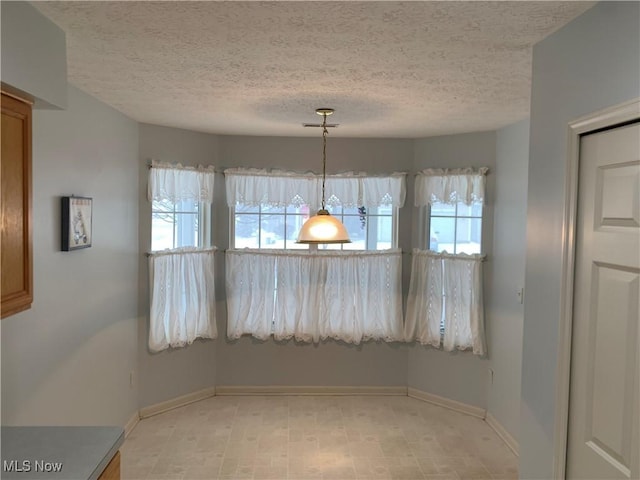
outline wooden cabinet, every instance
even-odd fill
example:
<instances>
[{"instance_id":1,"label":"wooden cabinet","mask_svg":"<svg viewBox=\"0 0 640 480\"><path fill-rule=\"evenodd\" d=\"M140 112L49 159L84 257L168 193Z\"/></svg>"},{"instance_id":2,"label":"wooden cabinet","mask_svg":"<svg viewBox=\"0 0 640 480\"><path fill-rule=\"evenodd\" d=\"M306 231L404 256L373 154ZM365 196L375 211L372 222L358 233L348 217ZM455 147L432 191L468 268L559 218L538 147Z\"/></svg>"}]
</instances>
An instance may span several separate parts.
<instances>
[{"instance_id":1,"label":"wooden cabinet","mask_svg":"<svg viewBox=\"0 0 640 480\"><path fill-rule=\"evenodd\" d=\"M0 314L2 318L30 308L33 298L31 194L31 104L16 97L2 92L1 105L1 155L0 159L1 205L0 271L1 283L1 299Z\"/></svg>"},{"instance_id":2,"label":"wooden cabinet","mask_svg":"<svg viewBox=\"0 0 640 480\"><path fill-rule=\"evenodd\" d=\"M102 473L97 480L120 480L120 453L118 450L110 462Z\"/></svg>"}]
</instances>

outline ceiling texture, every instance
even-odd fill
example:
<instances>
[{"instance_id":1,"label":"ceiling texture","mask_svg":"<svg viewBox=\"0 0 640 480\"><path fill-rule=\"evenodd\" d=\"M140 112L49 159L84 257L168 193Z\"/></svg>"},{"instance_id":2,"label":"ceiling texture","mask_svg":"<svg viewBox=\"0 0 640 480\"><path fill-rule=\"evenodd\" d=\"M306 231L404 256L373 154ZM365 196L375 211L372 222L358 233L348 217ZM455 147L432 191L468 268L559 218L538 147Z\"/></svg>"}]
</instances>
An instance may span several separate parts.
<instances>
[{"instance_id":1,"label":"ceiling texture","mask_svg":"<svg viewBox=\"0 0 640 480\"><path fill-rule=\"evenodd\" d=\"M481 1L421 2L297 2L185 1L163 2L127 1L49 2L31 3L66 32L68 55L68 78L71 83L137 121L218 134L286 136L318 136L317 129L302 128L302 123L322 121L314 112L317 107L332 107L337 111L330 121L340 125L330 134L342 137L385 137L412 138L497 129L524 118L529 115L532 46L592 6L594 2L485 2Z\"/></svg>"}]
</instances>

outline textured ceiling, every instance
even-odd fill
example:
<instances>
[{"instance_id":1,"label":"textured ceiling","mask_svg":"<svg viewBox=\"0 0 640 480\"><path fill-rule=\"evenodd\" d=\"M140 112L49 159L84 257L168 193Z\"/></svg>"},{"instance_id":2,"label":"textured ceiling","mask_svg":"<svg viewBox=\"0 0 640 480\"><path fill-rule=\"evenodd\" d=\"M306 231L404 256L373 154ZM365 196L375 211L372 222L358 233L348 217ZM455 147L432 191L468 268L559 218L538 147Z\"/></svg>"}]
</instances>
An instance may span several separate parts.
<instances>
[{"instance_id":1,"label":"textured ceiling","mask_svg":"<svg viewBox=\"0 0 640 480\"><path fill-rule=\"evenodd\" d=\"M318 122L315 107L334 107L337 113L330 120L341 125L331 135L350 137L419 137L499 128L526 117L529 111L532 45L592 6L593 2L143 2L32 2L67 33L69 82L138 121L220 134L318 136L318 130L301 127L303 122Z\"/></svg>"}]
</instances>

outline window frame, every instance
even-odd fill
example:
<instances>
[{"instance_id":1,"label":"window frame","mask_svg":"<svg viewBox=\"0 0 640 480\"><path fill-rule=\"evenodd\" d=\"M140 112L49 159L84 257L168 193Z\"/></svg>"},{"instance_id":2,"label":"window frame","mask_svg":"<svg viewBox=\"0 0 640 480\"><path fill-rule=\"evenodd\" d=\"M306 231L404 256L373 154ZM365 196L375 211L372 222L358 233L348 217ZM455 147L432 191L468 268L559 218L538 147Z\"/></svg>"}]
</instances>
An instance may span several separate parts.
<instances>
[{"instance_id":1,"label":"window frame","mask_svg":"<svg viewBox=\"0 0 640 480\"><path fill-rule=\"evenodd\" d=\"M425 206L419 207L423 210L420 218L423 223L420 227L420 231L423 238L420 239L421 245L426 245L425 250L437 253L442 253L437 251L431 250L431 220L433 217L438 218L450 218L454 219L454 252L447 252L457 256L457 223L458 218L480 219L481 223L480 228L480 250L479 254L482 254L484 243L484 219L485 207L484 202L480 203L481 211L481 216L472 216L466 215L458 216L458 204L462 202L455 202L455 216L431 215L431 203ZM445 328L444 310L443 315L440 321L440 332L441 342L444 342ZM445 297L444 286L443 284L442 294L443 298Z\"/></svg>"},{"instance_id":2,"label":"window frame","mask_svg":"<svg viewBox=\"0 0 640 480\"><path fill-rule=\"evenodd\" d=\"M389 217L391 220L391 227L392 231L391 240L391 246L387 249L380 249L380 251L398 248L398 243L399 207L391 206L391 215L386 215L365 213L366 219L366 236L364 249L354 249L344 248L344 244L321 244L326 246L320 248L321 250L372 251L379 250L376 248L370 248L374 243L370 234L372 227L369 218L384 217ZM232 205L229 209L229 242L230 248L237 248L235 231L236 207ZM284 250L309 250L309 246L304 244L299 247L291 248L287 248L287 244L291 240L287 240L286 221L286 216L299 216L302 214L294 213L286 213L289 207L284 207L283 213L269 213L269 215L282 215L285 219L284 242ZM335 208L341 208L340 213L330 213L344 223L344 217L355 217L360 215L352 214L344 214L344 206L332 207ZM239 213L238 215L258 215L258 225L260 225L263 205L259 205L258 212ZM276 250L261 246L261 229L258 227L258 247L250 247L261 250ZM313 215L314 207L309 206L309 217ZM366 207L369 208L381 208L379 207Z\"/></svg>"},{"instance_id":3,"label":"window frame","mask_svg":"<svg viewBox=\"0 0 640 480\"><path fill-rule=\"evenodd\" d=\"M360 249L344 248L345 244L336 244L327 249L361 251L377 251L379 249L375 248L374 238L372 223L368 220L371 218L386 217L391 218L391 246L387 249L380 249L381 252L383 250L395 249L398 245L398 224L399 208L391 206L391 215L385 215L377 213L351 214L344 214L344 207L340 207L342 213L338 214L331 213L344 224L344 217L361 217L363 214L366 218L366 226L365 249ZM376 207L364 207L368 209L373 208L379 209L381 205Z\"/></svg>"},{"instance_id":4,"label":"window frame","mask_svg":"<svg viewBox=\"0 0 640 480\"><path fill-rule=\"evenodd\" d=\"M475 253L483 254L485 235L484 227L485 223L485 207L484 202L477 202L481 209L481 213L479 216L469 215L458 215L459 202L455 202L455 215L451 216L443 215L432 215L432 204L420 207L424 212L420 215L425 227L420 229L422 237L420 240L421 245L427 250L438 253L441 253L436 250L431 250L431 224L432 218L445 218L454 220L453 240L453 252L446 252L455 255L466 252L458 252L458 241L457 237L458 225L458 219L480 220L480 251Z\"/></svg>"},{"instance_id":5,"label":"window frame","mask_svg":"<svg viewBox=\"0 0 640 480\"><path fill-rule=\"evenodd\" d=\"M236 206L229 207L229 242L230 248L237 248L235 242L236 237L235 235L236 215L258 216L258 247L250 247L253 248L263 250L275 250L277 249L261 247L262 239L262 232L260 228L262 216L265 215L280 216L284 218L284 244L286 245L289 240L285 237L287 236L286 221L287 217L304 217L304 215L299 213L288 213L287 208L298 208L303 207L303 205L296 207L292 205L285 207L278 207L283 209L283 213L275 212L263 213L261 210L269 205L262 205L257 206L246 205L249 207L253 207L258 209L258 212L248 212L236 213ZM305 245L294 249L284 247L285 250L304 250L309 247ZM309 208L311 212L312 207Z\"/></svg>"},{"instance_id":6,"label":"window frame","mask_svg":"<svg viewBox=\"0 0 640 480\"><path fill-rule=\"evenodd\" d=\"M172 247L168 250L173 250L179 248L207 248L212 246L212 209L210 204L206 202L195 202L197 206L196 211L176 211L177 203L168 201L172 204L172 211L161 211L154 208L154 204L158 201L151 201L151 223L150 246L149 251L154 252L162 251L167 249L153 250L153 243L154 237L153 218L154 214L161 213L165 213L172 216L177 220L173 222L172 243ZM197 241L197 245L175 245L176 241L176 230L178 223L177 219L183 215L193 215L196 214L198 229L196 237Z\"/></svg>"}]
</instances>

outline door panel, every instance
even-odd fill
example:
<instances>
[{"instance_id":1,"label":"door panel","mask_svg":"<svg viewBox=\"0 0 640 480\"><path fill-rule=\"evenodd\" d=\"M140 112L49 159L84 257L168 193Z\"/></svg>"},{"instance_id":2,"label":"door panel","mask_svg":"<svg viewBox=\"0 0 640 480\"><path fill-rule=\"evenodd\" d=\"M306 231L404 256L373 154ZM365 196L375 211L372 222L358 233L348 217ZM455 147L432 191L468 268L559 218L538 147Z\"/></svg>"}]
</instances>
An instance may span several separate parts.
<instances>
[{"instance_id":1,"label":"door panel","mask_svg":"<svg viewBox=\"0 0 640 480\"><path fill-rule=\"evenodd\" d=\"M622 164L598 168L596 214L596 226L640 227L640 203L638 199L638 186L640 182L640 172L638 168L638 162L631 162L627 164Z\"/></svg>"},{"instance_id":2,"label":"door panel","mask_svg":"<svg viewBox=\"0 0 640 480\"><path fill-rule=\"evenodd\" d=\"M585 441L598 454L605 453L610 456L607 461L615 460L616 468L629 474L630 466L630 450L632 419L632 406L630 400L634 383L634 348L633 341L636 337L637 323L631 320L638 317L638 273L624 270L612 265L595 264L592 275L594 291L591 310L596 313L591 316L589 347L587 351L587 390L585 398L587 402L586 416Z\"/></svg>"},{"instance_id":3,"label":"door panel","mask_svg":"<svg viewBox=\"0 0 640 480\"><path fill-rule=\"evenodd\" d=\"M638 441L640 393L640 330L638 326L640 309L640 124L636 123L583 136L580 145L580 164L576 248L576 260L571 372L569 427L567 455L567 478L586 479L640 479L639 464L640 448Z\"/></svg>"}]
</instances>

